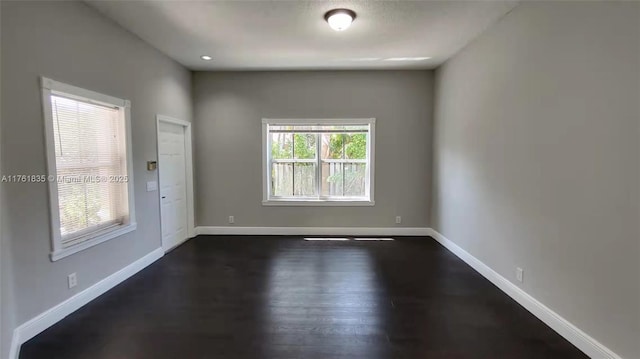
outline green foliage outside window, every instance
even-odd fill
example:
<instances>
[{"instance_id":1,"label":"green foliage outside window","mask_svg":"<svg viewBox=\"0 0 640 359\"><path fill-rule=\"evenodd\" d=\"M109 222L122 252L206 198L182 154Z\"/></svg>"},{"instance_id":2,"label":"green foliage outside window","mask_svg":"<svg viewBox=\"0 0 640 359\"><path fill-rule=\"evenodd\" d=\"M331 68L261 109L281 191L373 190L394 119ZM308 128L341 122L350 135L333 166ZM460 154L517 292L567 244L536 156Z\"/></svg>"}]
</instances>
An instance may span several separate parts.
<instances>
[{"instance_id":1,"label":"green foliage outside window","mask_svg":"<svg viewBox=\"0 0 640 359\"><path fill-rule=\"evenodd\" d=\"M61 223L65 223L72 226L63 228L65 233L70 233L84 229L100 222L100 218L99 213L101 209L101 205L99 189L96 185L93 186L81 184L66 186L61 190L62 194L61 198L60 209Z\"/></svg>"},{"instance_id":2,"label":"green foliage outside window","mask_svg":"<svg viewBox=\"0 0 640 359\"><path fill-rule=\"evenodd\" d=\"M272 141L271 157L275 159L287 159L291 158L304 159L311 159L315 158L316 152L316 135L312 134L277 134L278 137ZM328 145L329 149L326 159L366 159L367 143L367 138L366 134L333 134L324 136L324 140L329 137Z\"/></svg>"},{"instance_id":3,"label":"green foliage outside window","mask_svg":"<svg viewBox=\"0 0 640 359\"><path fill-rule=\"evenodd\" d=\"M330 149L328 158L333 159L366 159L366 152L367 148L366 143L366 134L354 134L350 135L346 134L331 134L329 141L329 147Z\"/></svg>"},{"instance_id":4,"label":"green foliage outside window","mask_svg":"<svg viewBox=\"0 0 640 359\"><path fill-rule=\"evenodd\" d=\"M302 159L311 159L315 158L316 148L316 136L313 134L288 134L276 134L277 138L272 141L272 158L277 159L288 159L293 158ZM294 152L292 157L292 148Z\"/></svg>"},{"instance_id":5,"label":"green foliage outside window","mask_svg":"<svg viewBox=\"0 0 640 359\"><path fill-rule=\"evenodd\" d=\"M283 160L288 159L315 159L318 148L317 141L322 141L320 159L331 160L367 160L367 133L326 133L322 134L310 133L280 133L271 133L271 158ZM331 185L327 188L323 187L323 191L328 191L326 195L359 196L364 196L367 163L341 163L333 162L328 164L322 169L323 179ZM300 163L294 164L281 163L273 166L271 178L278 178L273 184L273 193L280 195L300 195L304 193L312 194L313 190L306 187L314 187L313 168ZM295 178L295 184L292 180L287 178Z\"/></svg>"}]
</instances>

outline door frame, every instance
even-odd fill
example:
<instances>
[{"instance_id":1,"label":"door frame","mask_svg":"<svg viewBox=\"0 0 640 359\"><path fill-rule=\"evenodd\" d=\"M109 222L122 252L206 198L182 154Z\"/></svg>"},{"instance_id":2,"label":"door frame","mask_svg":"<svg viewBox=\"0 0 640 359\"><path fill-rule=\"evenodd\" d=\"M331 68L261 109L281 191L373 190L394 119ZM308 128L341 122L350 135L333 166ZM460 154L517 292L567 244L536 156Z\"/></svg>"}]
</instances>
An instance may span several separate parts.
<instances>
[{"instance_id":1,"label":"door frame","mask_svg":"<svg viewBox=\"0 0 640 359\"><path fill-rule=\"evenodd\" d=\"M157 169L159 209L160 215L161 247L167 252L191 238L195 237L194 200L193 171L192 136L192 125L190 122L164 115L156 114L156 150L158 165ZM186 186L187 216L187 237L181 242L169 248L162 247L162 205L160 177L159 173L160 169L160 155L159 151L160 143L160 122L167 123L184 127L185 145Z\"/></svg>"}]
</instances>

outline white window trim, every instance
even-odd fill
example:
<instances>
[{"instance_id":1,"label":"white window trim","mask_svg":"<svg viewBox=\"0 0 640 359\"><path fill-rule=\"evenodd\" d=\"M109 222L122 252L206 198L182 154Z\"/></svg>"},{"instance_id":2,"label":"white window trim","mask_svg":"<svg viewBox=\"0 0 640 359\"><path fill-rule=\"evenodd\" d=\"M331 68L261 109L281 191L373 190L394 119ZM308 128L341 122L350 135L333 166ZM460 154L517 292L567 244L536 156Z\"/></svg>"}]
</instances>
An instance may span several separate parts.
<instances>
[{"instance_id":1,"label":"white window trim","mask_svg":"<svg viewBox=\"0 0 640 359\"><path fill-rule=\"evenodd\" d=\"M280 119L262 118L262 141L263 163L262 173L263 183L263 195L262 204L265 206L375 206L374 198L375 142L375 118L355 118L333 119ZM369 141L367 142L369 158L368 175L368 191L369 195L368 199L333 198L329 199L306 199L302 198L298 199L294 199L288 198L284 199L270 198L270 173L269 168L271 160L270 158L268 128L269 125L349 125L369 125Z\"/></svg>"},{"instance_id":2,"label":"white window trim","mask_svg":"<svg viewBox=\"0 0 640 359\"><path fill-rule=\"evenodd\" d=\"M126 224L121 225L93 233L88 240L66 248L62 247L62 237L60 231L60 221L58 197L58 188L56 180L48 180L49 190L50 221L52 237L52 250L50 256L51 260L55 261L133 231L137 228L135 216L135 209L131 131L130 114L130 101L117 98L56 81L45 77L41 77L41 84L45 129L45 139L47 163L47 174L49 179L57 179L57 174L55 152L55 144L51 103L51 94L61 93L66 96L101 105L114 106L121 108L124 116L126 136L126 146L128 186L128 197L129 219Z\"/></svg>"}]
</instances>

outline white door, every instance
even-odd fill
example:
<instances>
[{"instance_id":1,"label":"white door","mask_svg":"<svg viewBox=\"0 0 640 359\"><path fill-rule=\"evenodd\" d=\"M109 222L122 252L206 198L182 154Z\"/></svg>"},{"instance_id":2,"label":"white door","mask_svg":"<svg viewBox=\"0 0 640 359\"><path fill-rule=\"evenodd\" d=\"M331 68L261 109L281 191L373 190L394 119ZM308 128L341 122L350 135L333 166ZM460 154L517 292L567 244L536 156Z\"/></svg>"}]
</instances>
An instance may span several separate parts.
<instances>
[{"instance_id":1,"label":"white door","mask_svg":"<svg viewBox=\"0 0 640 359\"><path fill-rule=\"evenodd\" d=\"M181 243L188 238L187 211L187 178L186 165L187 159L186 155L185 126L159 121L158 140L159 163L158 165L160 182L161 210L162 248L167 251Z\"/></svg>"}]
</instances>

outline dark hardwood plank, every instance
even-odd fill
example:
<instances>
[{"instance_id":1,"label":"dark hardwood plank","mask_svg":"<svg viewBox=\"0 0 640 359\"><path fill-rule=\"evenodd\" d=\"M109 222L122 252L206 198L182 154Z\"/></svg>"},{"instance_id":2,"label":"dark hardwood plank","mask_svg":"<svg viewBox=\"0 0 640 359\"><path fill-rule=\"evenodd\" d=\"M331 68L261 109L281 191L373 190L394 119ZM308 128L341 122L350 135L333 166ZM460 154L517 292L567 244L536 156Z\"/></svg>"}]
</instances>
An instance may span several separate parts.
<instances>
[{"instance_id":1,"label":"dark hardwood plank","mask_svg":"<svg viewBox=\"0 0 640 359\"><path fill-rule=\"evenodd\" d=\"M105 359L222 358L226 359L351 358L373 359L404 358L465 359L588 358L586 356L436 242L424 237L399 237L394 242L309 242L299 237L199 236L173 251L157 262L23 345L20 359Z\"/></svg>"}]
</instances>

